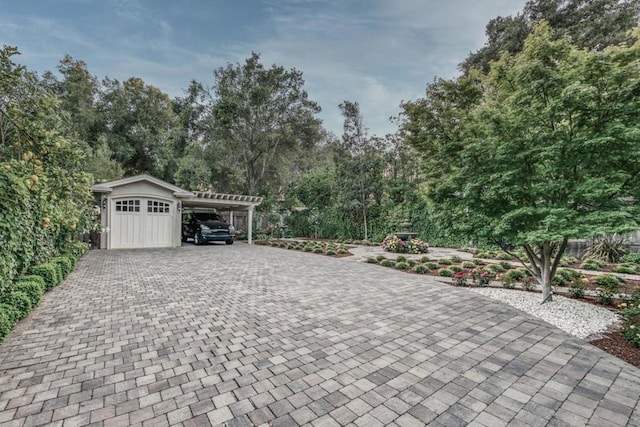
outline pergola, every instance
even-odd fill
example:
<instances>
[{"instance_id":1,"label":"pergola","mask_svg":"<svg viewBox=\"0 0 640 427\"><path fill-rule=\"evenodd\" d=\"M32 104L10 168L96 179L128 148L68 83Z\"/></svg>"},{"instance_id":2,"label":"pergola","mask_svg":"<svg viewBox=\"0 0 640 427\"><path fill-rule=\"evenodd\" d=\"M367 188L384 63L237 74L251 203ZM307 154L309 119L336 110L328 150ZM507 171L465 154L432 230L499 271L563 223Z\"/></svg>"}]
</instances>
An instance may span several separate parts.
<instances>
[{"instance_id":1,"label":"pergola","mask_svg":"<svg viewBox=\"0 0 640 427\"><path fill-rule=\"evenodd\" d=\"M263 198L256 196L238 195L210 192L192 191L193 196L181 198L182 208L208 208L228 211L230 216L229 221L233 225L233 212L240 210L248 212L247 231L248 243L252 245L252 236L253 214L255 207L262 203Z\"/></svg>"}]
</instances>

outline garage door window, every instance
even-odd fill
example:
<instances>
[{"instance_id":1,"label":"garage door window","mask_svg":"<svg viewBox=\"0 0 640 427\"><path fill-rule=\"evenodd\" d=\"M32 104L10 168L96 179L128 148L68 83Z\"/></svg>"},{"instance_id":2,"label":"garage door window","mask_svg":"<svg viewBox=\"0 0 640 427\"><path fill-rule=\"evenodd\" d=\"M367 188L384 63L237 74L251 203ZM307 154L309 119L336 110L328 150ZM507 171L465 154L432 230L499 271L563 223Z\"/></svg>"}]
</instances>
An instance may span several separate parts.
<instances>
[{"instance_id":1,"label":"garage door window","mask_svg":"<svg viewBox=\"0 0 640 427\"><path fill-rule=\"evenodd\" d=\"M170 213L169 208L170 205L167 203L156 201L148 201L147 204L147 212L150 213L155 213L168 214Z\"/></svg>"},{"instance_id":2,"label":"garage door window","mask_svg":"<svg viewBox=\"0 0 640 427\"><path fill-rule=\"evenodd\" d=\"M122 200L120 201L116 201L116 203L115 208L116 212L140 212L140 200Z\"/></svg>"}]
</instances>

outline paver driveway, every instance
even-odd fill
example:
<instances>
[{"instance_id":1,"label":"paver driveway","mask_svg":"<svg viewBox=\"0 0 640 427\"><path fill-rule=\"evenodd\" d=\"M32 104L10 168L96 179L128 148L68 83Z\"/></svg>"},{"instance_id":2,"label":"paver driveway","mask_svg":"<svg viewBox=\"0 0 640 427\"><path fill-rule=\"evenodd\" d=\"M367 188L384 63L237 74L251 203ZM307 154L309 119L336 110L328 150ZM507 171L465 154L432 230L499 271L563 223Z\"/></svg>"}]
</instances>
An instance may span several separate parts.
<instances>
[{"instance_id":1,"label":"paver driveway","mask_svg":"<svg viewBox=\"0 0 640 427\"><path fill-rule=\"evenodd\" d=\"M53 422L58 425L205 425L226 423L230 426L311 424L317 426L438 425L640 425L640 371L584 342L502 304L425 278L361 263L272 248L239 244L157 250L88 252L64 284L46 295L40 306L0 345L0 422L9 425L34 425Z\"/></svg>"}]
</instances>

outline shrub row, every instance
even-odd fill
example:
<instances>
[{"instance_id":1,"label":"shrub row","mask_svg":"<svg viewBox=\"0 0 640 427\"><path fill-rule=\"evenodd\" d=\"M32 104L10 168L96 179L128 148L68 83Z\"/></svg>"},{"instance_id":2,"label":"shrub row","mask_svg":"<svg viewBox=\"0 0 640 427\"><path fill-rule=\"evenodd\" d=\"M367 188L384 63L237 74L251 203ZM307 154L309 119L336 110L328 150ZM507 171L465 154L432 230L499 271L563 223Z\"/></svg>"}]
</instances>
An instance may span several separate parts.
<instances>
[{"instance_id":1,"label":"shrub row","mask_svg":"<svg viewBox=\"0 0 640 427\"><path fill-rule=\"evenodd\" d=\"M54 258L49 262L30 267L29 274L18 277L12 284L0 290L0 342L8 334L18 321L27 316L31 309L37 305L45 292L59 285L74 268L78 258L88 249L88 245L81 243L74 243L66 254Z\"/></svg>"},{"instance_id":2,"label":"shrub row","mask_svg":"<svg viewBox=\"0 0 640 427\"><path fill-rule=\"evenodd\" d=\"M297 250L327 255L328 256L343 255L348 253L346 247L343 243L339 243L319 241L287 241L275 239L276 240L269 240L261 242L255 241L259 244L265 244L273 247L277 247L285 249Z\"/></svg>"}]
</instances>

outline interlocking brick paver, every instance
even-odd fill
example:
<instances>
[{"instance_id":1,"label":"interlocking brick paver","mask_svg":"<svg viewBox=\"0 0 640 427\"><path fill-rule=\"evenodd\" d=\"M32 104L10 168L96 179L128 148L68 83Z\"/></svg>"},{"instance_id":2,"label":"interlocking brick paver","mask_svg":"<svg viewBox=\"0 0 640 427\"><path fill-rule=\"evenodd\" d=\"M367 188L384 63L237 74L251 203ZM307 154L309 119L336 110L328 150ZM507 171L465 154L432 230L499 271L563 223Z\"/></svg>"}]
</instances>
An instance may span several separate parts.
<instances>
[{"instance_id":1,"label":"interlocking brick paver","mask_svg":"<svg viewBox=\"0 0 640 427\"><path fill-rule=\"evenodd\" d=\"M632 425L640 423L640 371L542 322L492 300L439 283L431 277L410 275L357 262L240 243L232 246L216 245L170 249L88 252L64 284L47 293L40 304L0 346L0 423L23 425L53 423L66 426L88 424L154 426L170 425L207 426L226 423L229 427L260 425L372 426L453 425L495 426L537 423L560 426L589 424Z\"/></svg>"},{"instance_id":2,"label":"interlocking brick paver","mask_svg":"<svg viewBox=\"0 0 640 427\"><path fill-rule=\"evenodd\" d=\"M153 418L154 417L153 408L151 407L146 407L132 412L129 414L130 420L132 424L140 423Z\"/></svg>"},{"instance_id":3,"label":"interlocking brick paver","mask_svg":"<svg viewBox=\"0 0 640 427\"><path fill-rule=\"evenodd\" d=\"M184 421L184 427L210 427L212 426L207 416L205 415L199 415ZM229 423L229 427L233 426L231 425L233 424Z\"/></svg>"},{"instance_id":4,"label":"interlocking brick paver","mask_svg":"<svg viewBox=\"0 0 640 427\"><path fill-rule=\"evenodd\" d=\"M293 411L289 414L295 421L301 425L309 422L312 420L317 418L317 415L307 407L303 407Z\"/></svg>"},{"instance_id":5,"label":"interlocking brick paver","mask_svg":"<svg viewBox=\"0 0 640 427\"><path fill-rule=\"evenodd\" d=\"M91 411L91 422L93 423L106 420L107 419L116 417L115 406L111 406Z\"/></svg>"},{"instance_id":6,"label":"interlocking brick paver","mask_svg":"<svg viewBox=\"0 0 640 427\"><path fill-rule=\"evenodd\" d=\"M166 414L171 425L175 425L188 419L192 418L191 410L187 407L183 407L185 408L180 408L170 412Z\"/></svg>"},{"instance_id":7,"label":"interlocking brick paver","mask_svg":"<svg viewBox=\"0 0 640 427\"><path fill-rule=\"evenodd\" d=\"M113 418L111 418L104 420L104 427L126 427L131 425L130 423L128 414L123 414L125 415L120 415Z\"/></svg>"},{"instance_id":8,"label":"interlocking brick paver","mask_svg":"<svg viewBox=\"0 0 640 427\"><path fill-rule=\"evenodd\" d=\"M260 425L265 424L269 422L275 418L275 417L268 408L264 407L263 408L259 408L251 412L247 415L252 422L256 425Z\"/></svg>"},{"instance_id":9,"label":"interlocking brick paver","mask_svg":"<svg viewBox=\"0 0 640 427\"><path fill-rule=\"evenodd\" d=\"M340 424L328 415L319 418L315 420L311 423L313 427L340 427ZM369 424L372 427L376 427L376 426Z\"/></svg>"},{"instance_id":10,"label":"interlocking brick paver","mask_svg":"<svg viewBox=\"0 0 640 427\"><path fill-rule=\"evenodd\" d=\"M63 426L66 427L74 427L85 426L89 424L90 422L90 416L89 412L84 414L80 414L72 417L66 418L64 419Z\"/></svg>"}]
</instances>

